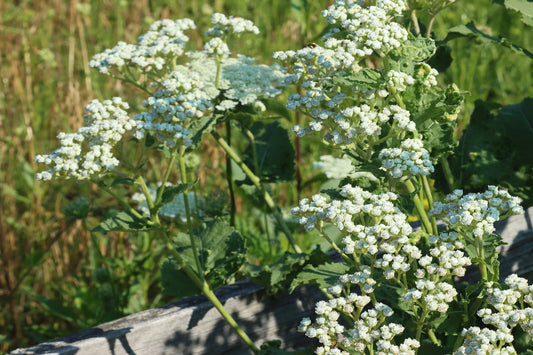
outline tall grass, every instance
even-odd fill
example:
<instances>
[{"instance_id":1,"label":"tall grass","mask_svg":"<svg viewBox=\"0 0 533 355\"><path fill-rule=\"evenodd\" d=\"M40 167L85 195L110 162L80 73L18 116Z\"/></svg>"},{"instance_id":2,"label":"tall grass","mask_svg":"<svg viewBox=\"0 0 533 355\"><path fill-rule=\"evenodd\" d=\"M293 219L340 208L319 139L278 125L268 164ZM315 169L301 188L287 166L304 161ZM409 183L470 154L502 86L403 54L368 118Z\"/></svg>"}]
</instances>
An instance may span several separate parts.
<instances>
[{"instance_id":1,"label":"tall grass","mask_svg":"<svg viewBox=\"0 0 533 355\"><path fill-rule=\"evenodd\" d=\"M92 197L94 188L70 182L35 183L32 176L38 168L32 161L36 154L54 150L58 132L75 130L82 124L83 108L90 99L124 95L132 90L87 69L91 56L115 45L119 40L132 42L156 19L189 17L195 20L200 31L208 27L211 14L216 11L252 19L263 32L258 38L246 37L237 44L242 52L268 62L273 51L300 48L321 32L318 9L325 7L327 2L309 2L311 17L297 16L289 1L215 0L177 0L63 1L59 0L21 1L0 0L0 291L0 352L42 341L168 301L159 296L157 270L162 254L148 235L129 236L125 234L91 235L81 221L68 221L62 209L80 196ZM532 63L499 47L482 47L478 52L463 49L474 44L458 40L452 43L454 61L446 73L448 81L453 81L472 93L467 103L467 113L476 98L493 99L505 104L515 103L533 92L531 72ZM469 17L495 34L501 34L523 47L533 43L531 31L521 25L517 17L487 0L459 2L437 18L436 34L443 37L446 28L468 22ZM221 154L208 141L203 148L208 159L203 159L199 177L201 186L216 184L209 176L220 171ZM91 215L98 216L104 213L109 201L100 197L91 206ZM305 146L305 164L317 159L317 153ZM192 34L192 42L199 44L200 34ZM313 174L307 169L304 180ZM89 228L97 222L88 220ZM295 203L292 196L287 203Z\"/></svg>"}]
</instances>

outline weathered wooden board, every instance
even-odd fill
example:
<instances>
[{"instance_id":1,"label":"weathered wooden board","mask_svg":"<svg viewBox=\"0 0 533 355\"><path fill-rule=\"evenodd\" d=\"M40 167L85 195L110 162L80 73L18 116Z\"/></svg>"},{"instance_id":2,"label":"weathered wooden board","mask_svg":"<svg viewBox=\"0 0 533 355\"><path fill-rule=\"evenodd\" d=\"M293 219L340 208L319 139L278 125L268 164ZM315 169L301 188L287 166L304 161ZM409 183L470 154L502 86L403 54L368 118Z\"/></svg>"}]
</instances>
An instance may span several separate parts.
<instances>
[{"instance_id":1,"label":"weathered wooden board","mask_svg":"<svg viewBox=\"0 0 533 355\"><path fill-rule=\"evenodd\" d=\"M218 313L204 297L199 296L186 299L157 308L138 313L79 333L25 349L18 349L9 354L109 355L132 354L138 355L181 354L249 354L250 352L242 342L226 324ZM275 299L267 295L261 287L247 281L217 289L217 294L228 310L258 345L267 340L280 339L285 349L303 347L308 343L305 337L296 331L301 318L311 313L317 300L322 296L316 288L308 287L297 290L291 295L282 299ZM523 215L513 217L498 223L497 230L508 244L502 247L501 258L501 277L514 272L533 280L533 207Z\"/></svg>"}]
</instances>

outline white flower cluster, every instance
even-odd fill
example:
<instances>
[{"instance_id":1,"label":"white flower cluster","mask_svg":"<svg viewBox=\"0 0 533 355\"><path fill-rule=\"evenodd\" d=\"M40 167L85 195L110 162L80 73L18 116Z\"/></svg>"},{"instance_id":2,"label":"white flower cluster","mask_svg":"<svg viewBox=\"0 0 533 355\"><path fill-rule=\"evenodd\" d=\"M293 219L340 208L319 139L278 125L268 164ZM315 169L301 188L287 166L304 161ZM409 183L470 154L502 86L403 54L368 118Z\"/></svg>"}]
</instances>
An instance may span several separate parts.
<instances>
[{"instance_id":1,"label":"white flower cluster","mask_svg":"<svg viewBox=\"0 0 533 355\"><path fill-rule=\"evenodd\" d=\"M108 170L112 170L120 164L119 160L114 156L113 149L116 143L120 141L127 132L133 130L137 124L135 120L129 117L126 111L130 106L119 98L115 97L111 100L100 101L96 100L92 101L84 108L90 113L84 117L85 125L79 129L77 133L61 133L56 137L61 140L61 147L48 155L37 155L34 161L48 165L51 168L35 175L37 180L50 180L55 177L72 178L82 180L103 174Z\"/></svg>"},{"instance_id":2,"label":"white flower cluster","mask_svg":"<svg viewBox=\"0 0 533 355\"><path fill-rule=\"evenodd\" d=\"M159 212L159 216L160 216L172 219L177 219L181 222L186 223L187 219L184 198L183 193L180 193L170 202L162 206ZM146 197L143 192L137 192L132 195L132 201L137 203L137 207L146 217L150 216L150 213ZM187 192L189 207L191 214L194 215L198 213L198 205L201 201L193 191ZM158 190L154 188L147 187L153 202L156 199ZM175 186L172 183L168 182L164 185L170 187Z\"/></svg>"},{"instance_id":3,"label":"white flower cluster","mask_svg":"<svg viewBox=\"0 0 533 355\"><path fill-rule=\"evenodd\" d=\"M462 331L462 335L465 339L463 345L454 352L454 355L468 355L472 354L479 355L493 354L498 355L516 355L516 351L512 345L508 346L502 346L501 344L507 344L513 342L513 336L504 332L487 328L471 327Z\"/></svg>"},{"instance_id":4,"label":"white flower cluster","mask_svg":"<svg viewBox=\"0 0 533 355\"><path fill-rule=\"evenodd\" d=\"M387 74L387 85L390 91L397 91L401 92L406 90L408 85L412 85L415 83L415 79L411 76L405 73L396 71L391 69Z\"/></svg>"},{"instance_id":5,"label":"white flower cluster","mask_svg":"<svg viewBox=\"0 0 533 355\"><path fill-rule=\"evenodd\" d=\"M223 60L223 59L228 57L231 53L226 43L219 37L215 37L210 40L204 45L203 50L204 52L212 55L219 61Z\"/></svg>"},{"instance_id":6,"label":"white flower cluster","mask_svg":"<svg viewBox=\"0 0 533 355\"><path fill-rule=\"evenodd\" d=\"M284 80L286 75L285 71L280 65L276 64L270 66L259 64L255 64L255 59L240 55L235 58L227 58L222 61L221 66L221 75L219 79L218 91L215 86L216 76L216 63L214 59L201 52L190 52L188 54L191 60L188 66L192 72L197 73L203 82L203 86L202 90L206 91L208 95L214 98L221 94L223 95L222 101L216 108L221 111L224 111L232 108L239 104L244 105L251 104L260 111L265 109L264 105L259 99L263 97L274 97L280 94L285 85Z\"/></svg>"},{"instance_id":7,"label":"white flower cluster","mask_svg":"<svg viewBox=\"0 0 533 355\"><path fill-rule=\"evenodd\" d=\"M389 216L402 215L391 201L397 200L397 195L391 192L375 195L357 186L347 184L341 188L340 193L345 199L328 201L328 198L319 194L312 196L311 201L308 199L301 199L298 207L294 207L291 211L292 214L300 216L299 224L304 224L306 229L310 231L314 229L319 223L326 222L335 224L338 229L347 233L351 233L356 231L356 225L354 221L365 214L375 217L376 219L385 218L389 219ZM399 234L404 226L400 224L400 231L395 230L393 234Z\"/></svg>"},{"instance_id":8,"label":"white flower cluster","mask_svg":"<svg viewBox=\"0 0 533 355\"><path fill-rule=\"evenodd\" d=\"M405 2L401 0L395 1L378 1L376 6L369 6L365 8L357 4L357 1L347 0L337 0L327 9L323 11L323 15L330 24L339 24L340 28L336 27L329 31L324 37L326 42L324 47L337 50L341 49L345 52L359 59L376 53L383 55L398 47L407 40L408 34L407 30L397 23L391 20L395 16L401 14L406 8ZM339 40L334 37L341 30L346 32L346 40Z\"/></svg>"},{"instance_id":9,"label":"white flower cluster","mask_svg":"<svg viewBox=\"0 0 533 355\"><path fill-rule=\"evenodd\" d=\"M298 330L305 333L309 338L316 338L322 345L316 349L315 354L334 355L346 355L351 354L344 349L352 348L364 354L365 349L376 346L379 354L415 354L416 350L420 345L418 341L408 338L400 345L396 345L393 338L397 335L402 334L405 328L401 325L394 323L386 323L386 318L393 315L392 308L382 303L377 303L371 308L366 307L371 303L371 297L364 295L359 295L349 291L355 275L343 275L334 291L327 290L332 297L327 301L320 301L316 304L315 311L317 317L314 323L308 318L304 318L301 322ZM355 320L353 328L346 329L338 320L342 312Z\"/></svg>"},{"instance_id":10,"label":"white flower cluster","mask_svg":"<svg viewBox=\"0 0 533 355\"><path fill-rule=\"evenodd\" d=\"M189 19L172 20L167 19L154 22L150 27L148 32L138 37L138 44L130 44L123 42L119 42L114 48L108 49L101 53L95 55L89 63L89 67L96 68L103 74L110 74L112 69L120 70L124 66L133 66L145 72L150 72L154 70L162 70L166 63L183 54L185 46L189 39L183 32L191 29L195 29L196 27L193 21Z\"/></svg>"},{"instance_id":11,"label":"white flower cluster","mask_svg":"<svg viewBox=\"0 0 533 355\"><path fill-rule=\"evenodd\" d=\"M310 90L302 97L296 93L289 96L288 108L293 109L299 107L306 111L314 118L307 127L294 126L293 129L299 137L328 128L323 139L334 144L348 144L352 143L369 144L379 139L384 124L391 123L395 133L408 132L416 132L416 126L414 122L410 120L410 113L397 105L392 105L385 107L380 111L376 111L368 105L352 106L341 109L336 113L332 108L340 104L346 95L341 92L330 100L325 101L327 108L323 109L315 106L319 106L323 96L318 90Z\"/></svg>"},{"instance_id":12,"label":"white flower cluster","mask_svg":"<svg viewBox=\"0 0 533 355\"><path fill-rule=\"evenodd\" d=\"M505 279L504 284L505 289L498 287L488 287L487 294L486 302L493 308L482 308L478 310L477 315L482 319L483 323L494 327L495 329L472 327L463 330L462 334L466 337L464 343L455 354L517 354L512 344L514 337L512 333L513 328L520 325L524 331L533 337L533 285L529 285L527 280L516 275L512 274Z\"/></svg>"},{"instance_id":13,"label":"white flower cluster","mask_svg":"<svg viewBox=\"0 0 533 355\"><path fill-rule=\"evenodd\" d=\"M211 37L223 37L230 33L239 35L245 32L250 32L255 34L259 34L259 29L254 25L252 21L237 17L232 16L228 17L221 13L214 13L211 19L211 23L216 25L206 31L204 35Z\"/></svg>"},{"instance_id":14,"label":"white flower cluster","mask_svg":"<svg viewBox=\"0 0 533 355\"><path fill-rule=\"evenodd\" d=\"M417 138L405 139L401 144L401 148L384 148L379 154L379 158L382 162L382 168L390 174L394 178L400 178L404 176L415 175L419 175L426 176L434 172L434 167L428 152L423 146L422 140Z\"/></svg>"},{"instance_id":15,"label":"white flower cluster","mask_svg":"<svg viewBox=\"0 0 533 355\"><path fill-rule=\"evenodd\" d=\"M456 190L445 198L445 203L439 202L433 203L433 209L428 213L432 216L438 217L444 220L451 229L458 228L460 232L471 233L477 238L481 238L486 234L492 234L495 230L494 223L497 221L510 215L518 215L523 213L523 209L520 205L521 199L510 195L507 191L491 184L485 192L479 193L471 193L463 196L463 190Z\"/></svg>"},{"instance_id":16,"label":"white flower cluster","mask_svg":"<svg viewBox=\"0 0 533 355\"><path fill-rule=\"evenodd\" d=\"M436 236L429 236L428 241L434 246L429 250L429 254L418 259L418 265L422 267L415 272L415 276L420 279L425 278L436 281L445 278L450 275L462 277L466 271L465 267L471 265L471 259L463 253L464 245L459 239L459 233L453 232L443 232Z\"/></svg>"},{"instance_id":17,"label":"white flower cluster","mask_svg":"<svg viewBox=\"0 0 533 355\"><path fill-rule=\"evenodd\" d=\"M342 187L340 194L346 199L329 201L323 195L314 195L311 202L307 199L301 200L299 206L292 209L293 214L300 216L299 223L304 224L307 230L312 230L316 226L326 222L334 224L345 236L342 241L344 245L343 252L348 255L357 254L365 254L374 257L373 267L382 269L385 279L392 279L410 270L412 261L423 256L418 248L410 243L408 236L412 233L412 228L407 221L407 217L392 203L398 198L395 194L390 192L378 195L372 194L358 187L353 187L348 184ZM363 265L360 272L355 275L357 282L351 282L359 285L362 292L367 293L372 292L375 281L371 278L370 269ZM365 217L372 219L372 223L365 224Z\"/></svg>"},{"instance_id":18,"label":"white flower cluster","mask_svg":"<svg viewBox=\"0 0 533 355\"><path fill-rule=\"evenodd\" d=\"M169 148L174 146L179 143L189 146L191 145L191 141L189 137L189 131L183 127L183 123L190 119L199 118L212 109L211 101L214 97L209 95L204 89L204 84L197 73L191 72L187 67L179 66L161 84L163 88L158 91L151 97L144 101L142 105L149 110L133 116L138 122L137 129L134 134L136 138L141 139L145 136L146 132L150 132L159 142L165 142Z\"/></svg>"}]
</instances>

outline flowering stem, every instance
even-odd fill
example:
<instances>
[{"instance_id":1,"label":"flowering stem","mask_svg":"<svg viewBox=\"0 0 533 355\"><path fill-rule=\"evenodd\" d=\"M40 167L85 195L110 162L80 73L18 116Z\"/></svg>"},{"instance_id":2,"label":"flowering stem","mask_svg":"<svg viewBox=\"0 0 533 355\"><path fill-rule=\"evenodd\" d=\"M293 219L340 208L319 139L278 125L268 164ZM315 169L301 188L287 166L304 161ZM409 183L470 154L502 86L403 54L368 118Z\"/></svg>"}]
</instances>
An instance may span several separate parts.
<instances>
[{"instance_id":1,"label":"flowering stem","mask_svg":"<svg viewBox=\"0 0 533 355\"><path fill-rule=\"evenodd\" d=\"M167 232L163 230L163 234L165 238L167 247L172 253L177 262L178 262L183 270L208 299L215 307L225 320L254 353L259 350L244 331L237 323L234 318L230 315L204 279L200 279L196 273L188 266L180 255L173 246L168 236Z\"/></svg>"},{"instance_id":2,"label":"flowering stem","mask_svg":"<svg viewBox=\"0 0 533 355\"><path fill-rule=\"evenodd\" d=\"M278 222L284 234L285 234L294 250L298 253L302 251L296 242L282 216L269 193L265 189L262 185L260 180L249 168L221 136L215 131L211 133L218 143L226 152L231 158L243 171L261 193L265 202Z\"/></svg>"},{"instance_id":3,"label":"flowering stem","mask_svg":"<svg viewBox=\"0 0 533 355\"><path fill-rule=\"evenodd\" d=\"M417 194L415 194L413 198L415 205L415 207L418 213L423 227L425 231L429 233L432 229L432 227L422 202ZM409 193L414 193L416 190L411 180L407 180L405 183Z\"/></svg>"}]
</instances>

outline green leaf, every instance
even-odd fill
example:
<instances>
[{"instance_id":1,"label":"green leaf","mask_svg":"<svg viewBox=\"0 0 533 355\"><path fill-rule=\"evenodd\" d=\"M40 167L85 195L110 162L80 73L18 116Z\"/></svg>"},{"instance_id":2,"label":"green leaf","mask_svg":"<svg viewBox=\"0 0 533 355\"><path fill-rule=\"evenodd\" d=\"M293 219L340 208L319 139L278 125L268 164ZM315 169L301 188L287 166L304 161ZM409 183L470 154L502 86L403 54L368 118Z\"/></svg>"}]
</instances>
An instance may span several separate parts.
<instances>
[{"instance_id":1,"label":"green leaf","mask_svg":"<svg viewBox=\"0 0 533 355\"><path fill-rule=\"evenodd\" d=\"M163 287L163 291L165 294L174 296L178 299L195 296L201 293L195 284L176 262L174 259L170 258L163 263L161 270L161 283Z\"/></svg>"},{"instance_id":2,"label":"green leaf","mask_svg":"<svg viewBox=\"0 0 533 355\"><path fill-rule=\"evenodd\" d=\"M268 265L258 265L246 264L243 271L252 281L265 287L269 294L278 295L284 294L291 284L293 280L307 265L316 266L323 264L330 261L330 257L321 251L319 246L309 254L301 253L291 253L287 252L275 263Z\"/></svg>"},{"instance_id":3,"label":"green leaf","mask_svg":"<svg viewBox=\"0 0 533 355\"><path fill-rule=\"evenodd\" d=\"M110 186L111 187L119 185L133 186L135 183L134 184L134 179L121 177L117 177L119 178L114 179Z\"/></svg>"},{"instance_id":4,"label":"green leaf","mask_svg":"<svg viewBox=\"0 0 533 355\"><path fill-rule=\"evenodd\" d=\"M263 122L257 122L252 126L250 130L254 136L257 156L257 167L255 167L255 161L253 155L253 151L251 143L247 148L243 154L243 159L248 166L264 181L287 181L292 180L295 173L294 161L295 153L290 139L287 130L282 127L278 121L266 124Z\"/></svg>"},{"instance_id":5,"label":"green leaf","mask_svg":"<svg viewBox=\"0 0 533 355\"><path fill-rule=\"evenodd\" d=\"M128 211L120 211L115 214L111 217L107 219L100 223L100 225L93 229L92 232L101 232L105 234L111 231L144 231L152 229L152 228L147 222L144 218L139 218L130 212Z\"/></svg>"},{"instance_id":6,"label":"green leaf","mask_svg":"<svg viewBox=\"0 0 533 355\"><path fill-rule=\"evenodd\" d=\"M262 98L261 100L265 106L267 111L267 112L271 112L281 116L282 117L290 121L292 121L292 116L291 112L287 109L286 105L279 100L271 98Z\"/></svg>"},{"instance_id":7,"label":"green leaf","mask_svg":"<svg viewBox=\"0 0 533 355\"><path fill-rule=\"evenodd\" d=\"M529 0L499 0L494 2L496 2L504 5L507 9L519 12L522 16L522 20L526 25L533 26L533 1Z\"/></svg>"},{"instance_id":8,"label":"green leaf","mask_svg":"<svg viewBox=\"0 0 533 355\"><path fill-rule=\"evenodd\" d=\"M198 275L203 274L210 287L214 289L226 284L228 279L244 265L246 252L245 241L241 234L222 219L214 219L203 224L194 230L195 243L199 253L200 270L197 265L189 235L184 233L179 233L172 241L173 245L189 267ZM162 267L163 284L167 293L179 297L185 297L189 295L187 290L181 290L182 283L189 278L175 261L169 260ZM193 288L190 292L196 294L197 290ZM188 281L183 285L192 285Z\"/></svg>"},{"instance_id":9,"label":"green leaf","mask_svg":"<svg viewBox=\"0 0 533 355\"><path fill-rule=\"evenodd\" d=\"M429 64L432 68L436 69L439 73L443 73L448 68L449 68L453 60L451 53L452 50L450 46L442 45L437 47L435 54L428 60L427 64Z\"/></svg>"},{"instance_id":10,"label":"green leaf","mask_svg":"<svg viewBox=\"0 0 533 355\"><path fill-rule=\"evenodd\" d=\"M227 279L240 269L246 259L246 254L245 241L242 235L225 221L220 219L216 219L203 225L198 232L198 234L201 244L202 256L201 261L203 264L205 276L209 284L212 288L216 288L225 284Z\"/></svg>"},{"instance_id":11,"label":"green leaf","mask_svg":"<svg viewBox=\"0 0 533 355\"><path fill-rule=\"evenodd\" d=\"M70 202L64 207L63 212L68 219L76 220L77 219L84 219L88 216L89 208L90 203L88 199L84 197L79 197L74 200Z\"/></svg>"},{"instance_id":12,"label":"green leaf","mask_svg":"<svg viewBox=\"0 0 533 355\"><path fill-rule=\"evenodd\" d=\"M334 86L355 87L361 87L374 88L378 86L381 80L382 72L376 69L372 69L364 68L359 71L355 73L348 75L344 74L340 75L336 75L332 78L325 82L328 84Z\"/></svg>"},{"instance_id":13,"label":"green leaf","mask_svg":"<svg viewBox=\"0 0 533 355\"><path fill-rule=\"evenodd\" d=\"M494 37L487 34L476 28L475 24L472 21L467 24L454 27L450 29L446 37L442 42L447 42L454 39L464 37L470 38L474 39L480 43L487 44L497 44L510 49L517 53L523 54L533 58L533 53L524 48L523 48L512 43L506 39L501 37Z\"/></svg>"},{"instance_id":14,"label":"green leaf","mask_svg":"<svg viewBox=\"0 0 533 355\"><path fill-rule=\"evenodd\" d=\"M402 58L403 61L421 62L426 60L430 58L435 54L436 50L435 41L429 38L421 37L415 37L407 40L402 46L395 50L390 54L393 56Z\"/></svg>"},{"instance_id":15,"label":"green leaf","mask_svg":"<svg viewBox=\"0 0 533 355\"><path fill-rule=\"evenodd\" d=\"M209 133L213 131L216 125L217 121L215 117L205 116L197 120L195 120L189 129L190 132L189 137L192 141L192 145L188 149L192 150L196 149L200 146L202 139L203 135Z\"/></svg>"},{"instance_id":16,"label":"green leaf","mask_svg":"<svg viewBox=\"0 0 533 355\"><path fill-rule=\"evenodd\" d=\"M192 182L184 184L182 183L176 186L166 186L162 196L161 204L164 205L170 203L180 194L189 190L195 185L197 181Z\"/></svg>"},{"instance_id":17,"label":"green leaf","mask_svg":"<svg viewBox=\"0 0 533 355\"><path fill-rule=\"evenodd\" d=\"M327 263L316 267L311 265L305 267L292 282L290 287L289 292L293 292L298 287L309 284L317 284L321 288L327 288L333 285L338 281L339 277L349 272L350 268L349 266L343 263Z\"/></svg>"}]
</instances>

